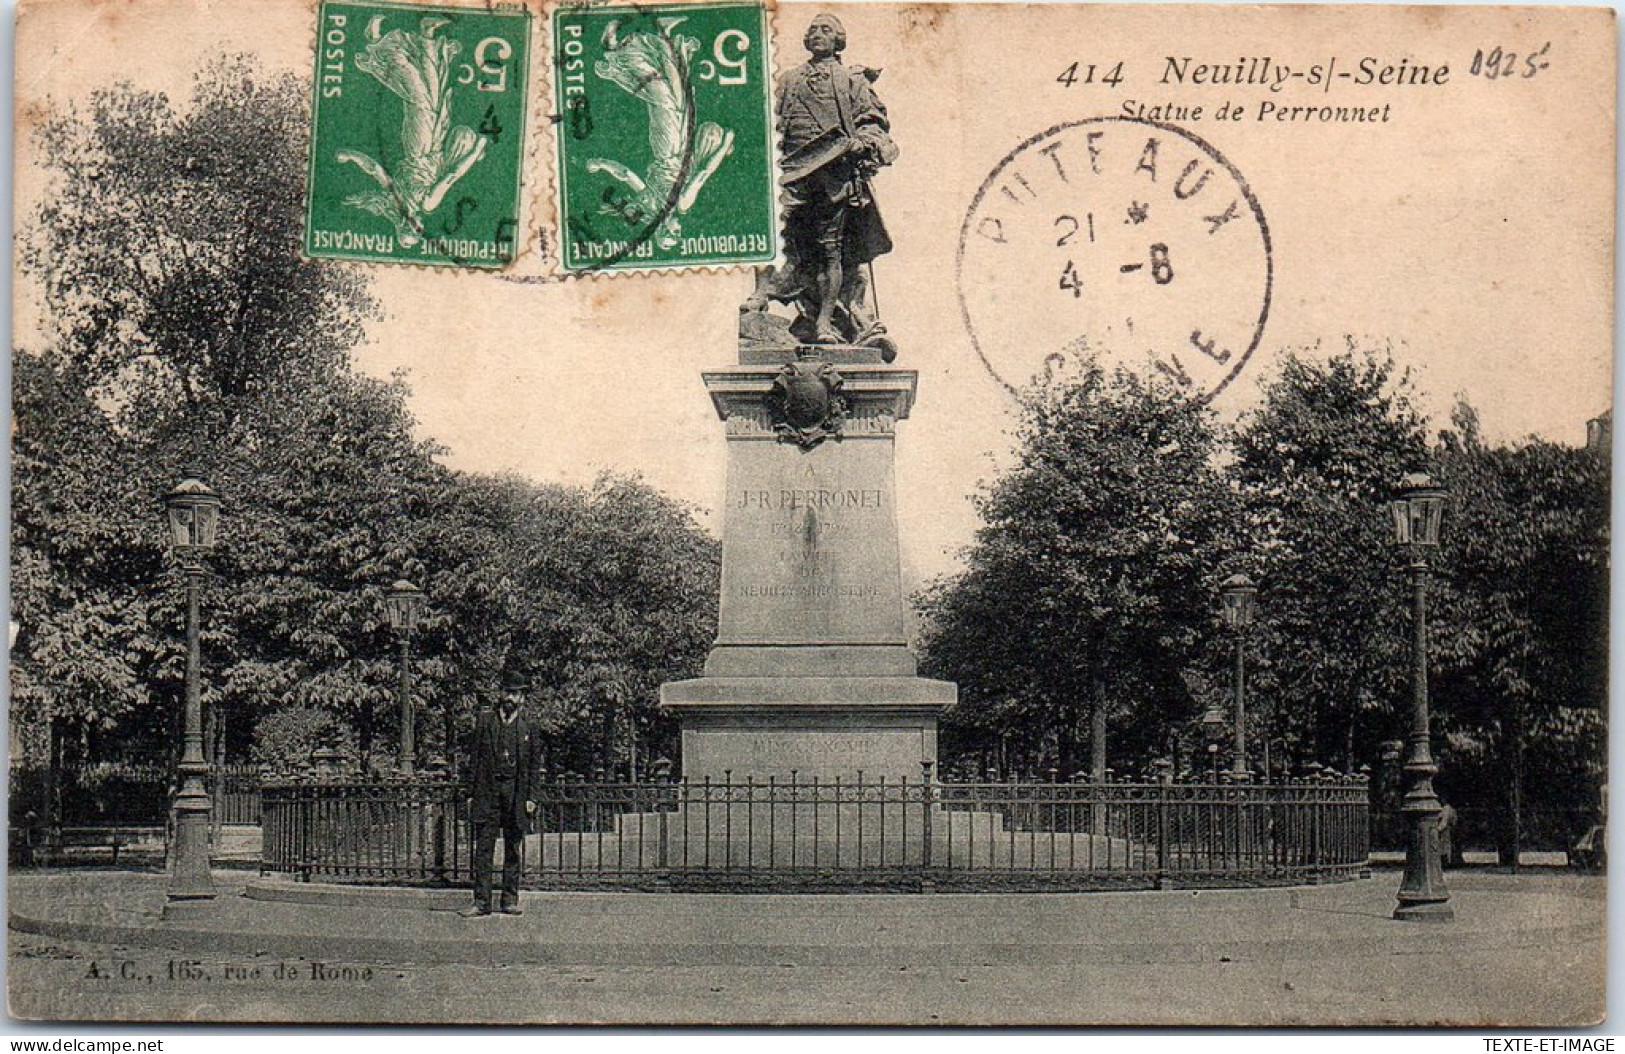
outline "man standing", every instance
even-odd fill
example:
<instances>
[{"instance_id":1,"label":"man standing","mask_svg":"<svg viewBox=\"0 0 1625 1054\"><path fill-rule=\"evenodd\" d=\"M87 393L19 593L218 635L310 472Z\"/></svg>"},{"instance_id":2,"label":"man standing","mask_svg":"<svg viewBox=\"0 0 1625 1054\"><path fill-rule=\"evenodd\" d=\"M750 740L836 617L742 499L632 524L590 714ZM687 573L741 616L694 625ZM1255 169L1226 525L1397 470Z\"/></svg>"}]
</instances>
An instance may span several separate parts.
<instances>
[{"instance_id":1,"label":"man standing","mask_svg":"<svg viewBox=\"0 0 1625 1054\"><path fill-rule=\"evenodd\" d=\"M870 187L873 175L898 157L885 109L871 87L880 71L841 63L840 57L847 44L845 29L836 17L822 13L812 20L803 39L810 60L786 73L778 84L778 111L781 134L781 181L788 195L785 222L787 267L775 273L764 268L745 310L763 311L769 299L797 303L802 315L791 328L791 333L810 344L847 343L881 346L888 360L896 353L871 305L863 266L892 247Z\"/></svg>"},{"instance_id":2,"label":"man standing","mask_svg":"<svg viewBox=\"0 0 1625 1054\"><path fill-rule=\"evenodd\" d=\"M470 816L475 887L473 904L460 913L466 918L491 915L493 853L499 829L505 847L500 912L512 915L520 915L519 892L525 836L531 816L535 813L541 774L541 737L533 722L521 715L520 708L529 686L520 677L505 677L497 710L483 709L477 717L472 766L473 787Z\"/></svg>"}]
</instances>

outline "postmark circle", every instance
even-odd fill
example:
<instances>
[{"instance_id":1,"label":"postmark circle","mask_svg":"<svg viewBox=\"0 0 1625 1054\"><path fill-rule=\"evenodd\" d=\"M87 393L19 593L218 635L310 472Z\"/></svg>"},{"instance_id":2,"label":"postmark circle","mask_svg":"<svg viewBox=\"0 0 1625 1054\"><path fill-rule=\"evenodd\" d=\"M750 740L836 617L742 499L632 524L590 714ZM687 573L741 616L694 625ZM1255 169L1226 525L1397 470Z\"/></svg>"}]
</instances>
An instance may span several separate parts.
<instances>
[{"instance_id":1,"label":"postmark circle","mask_svg":"<svg viewBox=\"0 0 1625 1054\"><path fill-rule=\"evenodd\" d=\"M1026 139L996 165L976 193L964 217L955 264L956 290L963 322L978 357L1000 385L1013 394L1046 375L1058 360L1086 350L1104 363L1156 374L1201 399L1213 398L1238 375L1258 346L1269 314L1274 276L1270 232L1261 206L1242 174L1209 143L1175 125L1124 117L1096 117L1060 124Z\"/></svg>"}]
</instances>

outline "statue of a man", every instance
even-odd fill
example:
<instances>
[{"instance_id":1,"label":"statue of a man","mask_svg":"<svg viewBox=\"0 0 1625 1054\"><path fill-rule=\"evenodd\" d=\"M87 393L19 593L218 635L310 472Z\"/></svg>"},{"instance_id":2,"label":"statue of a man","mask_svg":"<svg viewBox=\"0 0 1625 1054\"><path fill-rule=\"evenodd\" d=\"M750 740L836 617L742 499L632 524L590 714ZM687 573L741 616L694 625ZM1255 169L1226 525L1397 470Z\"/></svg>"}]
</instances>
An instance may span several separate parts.
<instances>
[{"instance_id":1,"label":"statue of a man","mask_svg":"<svg viewBox=\"0 0 1625 1054\"><path fill-rule=\"evenodd\" d=\"M810 60L784 74L779 83L777 97L781 134L781 180L786 192L786 268L777 272L764 270L744 310L763 311L769 299L796 303L801 315L791 327L791 334L805 342L867 344L881 347L889 360L895 351L871 303L864 266L892 248L871 189L873 175L898 157L885 109L871 87L881 71L840 63L847 40L841 21L823 13L812 20L803 38Z\"/></svg>"}]
</instances>

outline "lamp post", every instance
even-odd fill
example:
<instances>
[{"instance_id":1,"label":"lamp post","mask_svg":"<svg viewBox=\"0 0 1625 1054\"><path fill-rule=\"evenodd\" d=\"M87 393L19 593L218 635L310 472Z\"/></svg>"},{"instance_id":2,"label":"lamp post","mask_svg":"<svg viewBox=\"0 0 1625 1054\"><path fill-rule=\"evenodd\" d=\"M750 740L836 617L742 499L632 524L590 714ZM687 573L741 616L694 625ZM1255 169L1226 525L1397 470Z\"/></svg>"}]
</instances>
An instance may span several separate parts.
<instances>
[{"instance_id":1,"label":"lamp post","mask_svg":"<svg viewBox=\"0 0 1625 1054\"><path fill-rule=\"evenodd\" d=\"M1232 776L1238 782L1246 781L1248 774L1245 696L1244 647L1246 633L1252 622L1256 610L1257 588L1254 582L1243 573L1229 576L1222 585L1223 615L1225 622L1234 634L1235 651L1234 726L1234 755L1232 763Z\"/></svg>"},{"instance_id":2,"label":"lamp post","mask_svg":"<svg viewBox=\"0 0 1625 1054\"><path fill-rule=\"evenodd\" d=\"M391 626L398 633L400 648L398 694L400 717L400 736L398 770L402 775L411 776L415 767L414 717L410 689L410 647L411 635L426 604L425 593L410 582L403 579L395 582L385 594L386 610Z\"/></svg>"},{"instance_id":3,"label":"lamp post","mask_svg":"<svg viewBox=\"0 0 1625 1054\"><path fill-rule=\"evenodd\" d=\"M209 842L212 803L204 783L211 769L204 755L201 710L199 623L199 594L206 571L202 559L214 545L221 498L189 469L175 488L165 496L172 544L185 577L187 601L187 652L182 756L178 769L182 784L174 799L175 841L164 916L186 915L188 908L205 905L216 896L212 879Z\"/></svg>"},{"instance_id":4,"label":"lamp post","mask_svg":"<svg viewBox=\"0 0 1625 1054\"><path fill-rule=\"evenodd\" d=\"M1431 780L1438 770L1431 755L1427 660L1427 621L1428 553L1438 546L1443 507L1448 492L1425 474L1415 473L1405 476L1392 507L1397 543L1408 548L1413 589L1413 694L1412 721L1404 770L1409 782L1400 812L1410 825L1405 864L1393 918L1412 921L1449 921L1453 916L1438 853L1438 819L1442 810Z\"/></svg>"}]
</instances>

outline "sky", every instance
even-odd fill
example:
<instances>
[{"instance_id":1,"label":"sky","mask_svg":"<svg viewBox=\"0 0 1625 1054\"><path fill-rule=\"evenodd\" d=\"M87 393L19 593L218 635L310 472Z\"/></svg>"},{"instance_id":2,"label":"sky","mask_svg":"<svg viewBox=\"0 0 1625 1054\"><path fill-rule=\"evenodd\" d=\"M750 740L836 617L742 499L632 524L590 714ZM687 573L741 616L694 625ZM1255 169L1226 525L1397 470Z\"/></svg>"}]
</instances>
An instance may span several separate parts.
<instances>
[{"instance_id":1,"label":"sky","mask_svg":"<svg viewBox=\"0 0 1625 1054\"><path fill-rule=\"evenodd\" d=\"M883 68L875 89L888 107L900 156L875 185L896 249L874 263L882 311L901 352L898 365L919 371L919 402L897 436L898 503L906 587L950 571L977 524L970 496L1008 461L1017 404L977 353L960 306L963 292L984 353L1023 369L1076 338L1128 342L1127 333L1178 334L1189 316L1245 345L1262 291L1262 238L1250 208L1235 248L1208 254L1192 216L1171 217L1170 169L1154 182L1132 165L1147 127L1115 122L1107 173L1046 198L1042 206L1115 214L1143 188L1175 254L1176 277L1164 290L1095 272L1087 299L1057 283L1060 259L1031 237L1020 255L990 258L971 234L962 285L955 264L972 201L1014 150L1047 129L1151 106L1205 107L1204 117L1181 125L1203 139L1254 197L1269 233L1270 309L1255 351L1213 404L1225 422L1248 412L1286 350L1340 351L1347 337L1391 347L1437 422L1459 395L1475 403L1490 438L1582 442L1586 420L1607 408L1611 383L1614 189L1612 25L1599 16L1555 9L1513 16L1486 9L1339 9L1002 7L784 4L776 13L778 68L801 61L800 32L817 10L836 10L849 30L848 62ZM387 313L356 351L358 368L379 376L405 370L420 431L447 447L454 467L585 483L602 471L635 472L693 506L715 531L726 463L722 434L699 373L734 363L737 306L751 286L745 273L689 273L520 283L489 275L363 264ZM16 215L23 219L49 191L49 176L30 164L29 114L79 102L120 78L185 99L194 72L220 54L252 52L268 71L310 72L315 15L305 3L44 1L25 10L18 27ZM1333 60L1345 71L1407 62L1451 67L1446 84L1283 86L1168 83L1168 64L1257 67L1256 59L1304 71ZM1532 76L1492 80L1470 74L1472 56L1492 44L1530 53L1549 40L1548 65ZM1260 105L1387 107L1388 120L1355 124L1257 119ZM529 229L551 224L550 151L535 124L531 136ZM1057 79L1072 62L1124 65L1120 84L1064 85ZM16 283L17 342L26 347L40 338L37 291ZM545 76L536 75L533 113L546 117ZM1225 102L1246 107L1243 121L1213 120Z\"/></svg>"}]
</instances>

